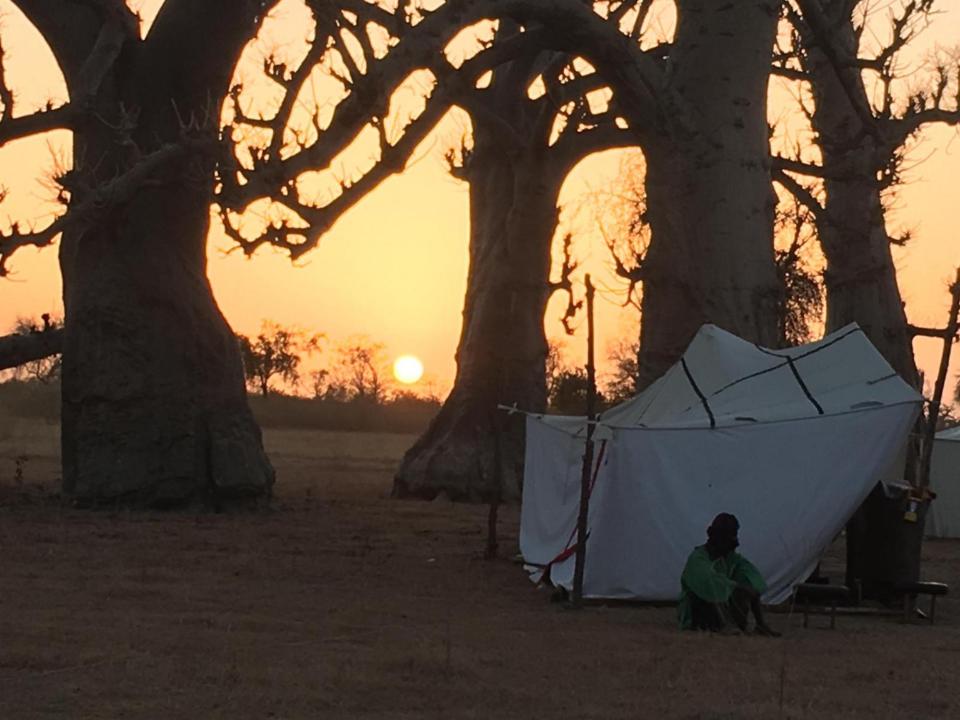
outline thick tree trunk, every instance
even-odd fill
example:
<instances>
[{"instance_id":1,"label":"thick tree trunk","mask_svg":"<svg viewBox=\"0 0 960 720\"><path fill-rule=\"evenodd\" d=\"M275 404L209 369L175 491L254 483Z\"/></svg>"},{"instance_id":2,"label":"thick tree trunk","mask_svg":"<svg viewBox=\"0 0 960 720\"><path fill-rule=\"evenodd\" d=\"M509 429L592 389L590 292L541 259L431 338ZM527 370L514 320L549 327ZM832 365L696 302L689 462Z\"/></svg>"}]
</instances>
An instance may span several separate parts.
<instances>
[{"instance_id":1,"label":"thick tree trunk","mask_svg":"<svg viewBox=\"0 0 960 720\"><path fill-rule=\"evenodd\" d=\"M701 324L711 322L749 340L770 345L777 343L777 284L772 243L775 199L771 183L766 109L767 85L779 3L773 1L718 4L701 0L678 2L679 18L676 39L669 55L668 81L694 111L695 132L692 137L665 137L658 147L645 147L647 204L652 236L643 271L642 320L638 387L646 387L678 359Z\"/></svg>"},{"instance_id":2,"label":"thick tree trunk","mask_svg":"<svg viewBox=\"0 0 960 720\"><path fill-rule=\"evenodd\" d=\"M60 246L65 312L62 378L62 453L64 493L83 504L122 503L138 506L174 506L262 498L270 494L275 474L263 450L260 432L248 408L238 342L216 305L206 275L206 242L214 176L213 157L201 153L169 163L127 202L105 209L100 218L64 234ZM91 101L96 112L74 131L72 202L83 202L87 187L95 189L134 167L160 148L181 142L185 133L214 144L220 105L239 53L256 29L262 8L259 3L213 0L203 3L167 0L145 42L129 32L115 63L108 68ZM91 50L78 46L63 11L42 4L23 6L54 48L72 95L87 92L81 67ZM106 26L115 11L93 4L68 8Z\"/></svg>"},{"instance_id":3,"label":"thick tree trunk","mask_svg":"<svg viewBox=\"0 0 960 720\"><path fill-rule=\"evenodd\" d=\"M827 181L827 218L818 224L818 234L827 263L824 275L827 295L827 333L856 321L888 362L907 382L916 387L920 384L912 348L912 341L898 285L880 199L873 173L869 172L858 180Z\"/></svg>"},{"instance_id":4,"label":"thick tree trunk","mask_svg":"<svg viewBox=\"0 0 960 720\"><path fill-rule=\"evenodd\" d=\"M442 492L454 500L519 499L522 476L523 416L503 417L495 408L500 403L538 412L546 408L545 363L547 348L542 322L549 294L550 248L557 221L557 199L563 173L551 172L541 156L548 150L534 143L518 156L508 157L502 144L478 131L470 166L471 229L470 263L461 334L456 356L458 368L453 390L429 428L405 456L395 478L394 495L430 498Z\"/></svg>"},{"instance_id":5,"label":"thick tree trunk","mask_svg":"<svg viewBox=\"0 0 960 720\"><path fill-rule=\"evenodd\" d=\"M51 329L42 332L23 334L16 334L0 337L0 370L12 368L62 352L63 336L63 329Z\"/></svg>"},{"instance_id":6,"label":"thick tree trunk","mask_svg":"<svg viewBox=\"0 0 960 720\"><path fill-rule=\"evenodd\" d=\"M178 505L190 502L260 497L269 493L274 475L263 449L260 432L248 408L237 340L216 306L206 275L205 243L209 214L209 181L201 177L191 184L175 171L162 186L145 189L136 200L81 236L63 238L61 253L66 317L62 387L62 444L65 493L82 502L122 501L137 505Z\"/></svg>"}]
</instances>

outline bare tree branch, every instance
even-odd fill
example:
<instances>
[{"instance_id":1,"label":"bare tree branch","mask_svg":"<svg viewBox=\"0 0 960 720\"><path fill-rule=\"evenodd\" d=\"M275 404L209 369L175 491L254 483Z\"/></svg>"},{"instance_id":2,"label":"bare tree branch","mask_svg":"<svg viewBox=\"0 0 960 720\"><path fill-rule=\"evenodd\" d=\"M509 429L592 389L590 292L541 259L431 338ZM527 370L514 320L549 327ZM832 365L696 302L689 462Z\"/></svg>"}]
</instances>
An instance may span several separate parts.
<instances>
[{"instance_id":1,"label":"bare tree branch","mask_svg":"<svg viewBox=\"0 0 960 720\"><path fill-rule=\"evenodd\" d=\"M433 128L449 107L449 102L444 102L437 92L423 112L404 129L399 140L395 144L382 146L380 157L371 169L355 182L341 182L341 193L324 206L314 206L297 201L290 190L290 183L284 182L266 197L290 209L301 219L303 224L290 225L286 222L279 222L270 226L256 238L247 239L232 222L230 214L237 206L221 202L221 216L229 237L234 240L246 255L251 255L260 247L267 244L286 250L294 260L318 244L322 235L327 232L340 216L391 175L402 171L411 153ZM241 200L241 206L247 203Z\"/></svg>"},{"instance_id":2,"label":"bare tree branch","mask_svg":"<svg viewBox=\"0 0 960 720\"><path fill-rule=\"evenodd\" d=\"M0 370L4 370L26 364L26 363L60 353L62 349L63 339L63 328L57 328L40 332L25 334L17 333L0 337Z\"/></svg>"},{"instance_id":3,"label":"bare tree branch","mask_svg":"<svg viewBox=\"0 0 960 720\"><path fill-rule=\"evenodd\" d=\"M58 129L73 129L80 118L87 114L71 104L66 104L54 108L42 110L25 116L10 118L5 115L0 121L0 147L11 141Z\"/></svg>"},{"instance_id":4,"label":"bare tree branch","mask_svg":"<svg viewBox=\"0 0 960 720\"><path fill-rule=\"evenodd\" d=\"M617 148L635 147L637 143L636 137L630 130L617 127L614 122L609 122L600 126L575 132L564 133L555 146L556 154L552 156L550 162L566 174L579 162L589 155L594 153Z\"/></svg>"},{"instance_id":5,"label":"bare tree branch","mask_svg":"<svg viewBox=\"0 0 960 720\"><path fill-rule=\"evenodd\" d=\"M788 11L790 17L798 31L806 37L808 47L816 46L829 61L850 102L853 109L866 131L871 133L875 132L875 118L863 91L855 56L851 57L849 49L843 47L838 38L838 28L842 26L826 15L820 0L795 0L802 13L802 17L796 13Z\"/></svg>"},{"instance_id":6,"label":"bare tree branch","mask_svg":"<svg viewBox=\"0 0 960 720\"><path fill-rule=\"evenodd\" d=\"M559 280L549 283L548 290L550 295L559 291L567 292L568 303L561 321L567 335L574 335L575 329L571 323L583 305L583 301L575 299L572 276L580 264L572 258L572 235L568 233L563 237L563 261L561 267Z\"/></svg>"},{"instance_id":7,"label":"bare tree branch","mask_svg":"<svg viewBox=\"0 0 960 720\"><path fill-rule=\"evenodd\" d=\"M1 40L0 43L0 102L3 106L3 116L5 119L11 117L14 111L14 96L6 80L5 51Z\"/></svg>"},{"instance_id":8,"label":"bare tree branch","mask_svg":"<svg viewBox=\"0 0 960 720\"><path fill-rule=\"evenodd\" d=\"M179 143L167 145L142 158L131 168L113 180L93 188L84 188L83 200L70 206L69 210L43 229L22 231L16 222L8 233L0 233L0 278L7 273L6 264L11 256L19 249L30 246L41 247L51 244L60 234L69 228L81 227L108 211L129 201L141 188L150 183L159 182L163 169L176 161L202 153L215 154L217 145L204 140L185 139Z\"/></svg>"},{"instance_id":9,"label":"bare tree branch","mask_svg":"<svg viewBox=\"0 0 960 720\"><path fill-rule=\"evenodd\" d=\"M809 75L804 71L774 64L771 69L773 75L794 81L799 81L804 82L809 81Z\"/></svg>"},{"instance_id":10,"label":"bare tree branch","mask_svg":"<svg viewBox=\"0 0 960 720\"><path fill-rule=\"evenodd\" d=\"M771 157L771 163L773 168L779 170L786 170L790 172L818 178L823 178L827 176L827 172L822 166L804 162L782 156L778 154Z\"/></svg>"},{"instance_id":11,"label":"bare tree branch","mask_svg":"<svg viewBox=\"0 0 960 720\"><path fill-rule=\"evenodd\" d=\"M775 167L772 171L772 178L785 189L819 221L827 217L825 208L816 198L810 190L782 169Z\"/></svg>"}]
</instances>

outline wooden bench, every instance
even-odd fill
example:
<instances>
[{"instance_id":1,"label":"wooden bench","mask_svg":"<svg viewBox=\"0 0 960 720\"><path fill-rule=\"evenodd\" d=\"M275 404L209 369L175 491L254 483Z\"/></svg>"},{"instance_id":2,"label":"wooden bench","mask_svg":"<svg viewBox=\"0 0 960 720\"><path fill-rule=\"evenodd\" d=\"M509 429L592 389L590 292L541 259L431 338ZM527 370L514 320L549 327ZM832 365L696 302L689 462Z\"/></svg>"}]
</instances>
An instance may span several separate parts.
<instances>
[{"instance_id":1,"label":"wooden bench","mask_svg":"<svg viewBox=\"0 0 960 720\"><path fill-rule=\"evenodd\" d=\"M830 611L830 629L835 629L836 610L838 602L849 600L850 594L849 588L843 585L833 585L822 583L803 583L796 586L795 595L795 600L801 604L804 618L803 627L808 627L808 621L811 605L816 604L823 606L829 605Z\"/></svg>"},{"instance_id":2,"label":"wooden bench","mask_svg":"<svg viewBox=\"0 0 960 720\"><path fill-rule=\"evenodd\" d=\"M895 592L903 593L903 622L908 622L916 610L917 595L930 595L930 611L927 617L931 625L935 620L936 599L939 596L948 594L949 586L943 583L924 581L916 582L901 582L894 585Z\"/></svg>"}]
</instances>

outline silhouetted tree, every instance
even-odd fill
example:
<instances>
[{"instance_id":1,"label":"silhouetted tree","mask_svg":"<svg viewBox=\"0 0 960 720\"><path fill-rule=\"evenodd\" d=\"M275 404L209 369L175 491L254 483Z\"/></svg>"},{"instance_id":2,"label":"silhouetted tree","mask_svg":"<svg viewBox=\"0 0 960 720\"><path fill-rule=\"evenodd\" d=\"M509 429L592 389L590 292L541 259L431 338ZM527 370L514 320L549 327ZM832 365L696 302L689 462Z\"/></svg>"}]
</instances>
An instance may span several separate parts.
<instances>
[{"instance_id":1,"label":"silhouetted tree","mask_svg":"<svg viewBox=\"0 0 960 720\"><path fill-rule=\"evenodd\" d=\"M338 378L337 384L344 389L348 400L373 404L382 404L386 398L389 384L382 344L370 342L361 338L350 341L337 349L339 361L333 372L334 377Z\"/></svg>"},{"instance_id":2,"label":"silhouetted tree","mask_svg":"<svg viewBox=\"0 0 960 720\"><path fill-rule=\"evenodd\" d=\"M317 350L320 336L308 334L299 330L283 327L275 323L264 322L260 332L254 339L238 334L247 382L257 389L265 398L269 394L271 378L278 377L289 385L296 385L299 381L299 368L303 354L308 354Z\"/></svg>"},{"instance_id":3,"label":"silhouetted tree","mask_svg":"<svg viewBox=\"0 0 960 720\"><path fill-rule=\"evenodd\" d=\"M816 232L810 212L797 201L778 205L775 228L777 239L775 246L775 260L778 278L782 288L778 303L779 337L781 344L788 346L810 342L814 337L814 328L822 325L824 303L822 275L808 255L816 237Z\"/></svg>"},{"instance_id":4,"label":"silhouetted tree","mask_svg":"<svg viewBox=\"0 0 960 720\"><path fill-rule=\"evenodd\" d=\"M67 14L52 0L18 0L63 65L71 98L92 100L96 112L84 116L82 102L44 115L43 127L75 127L75 156L88 164L63 177L71 212L43 236L13 234L0 249L2 256L23 244L44 242L62 228L67 327L64 363L65 484L77 495L155 494L169 478L174 495L211 477L195 459L215 457L212 483L256 494L273 477L260 449L248 457L222 449L242 437L259 449L257 433L241 398L242 376L238 355L205 283L202 244L215 171L220 213L232 238L248 254L269 243L301 258L343 212L402 165L451 104L464 103L477 120L470 164L483 157L487 201L512 194L508 213L486 219L476 203L475 225L509 230L505 246L474 242L456 394L413 455L422 461L399 487L423 487L426 495L448 487L469 498L483 492L476 468L490 467L486 445L475 463L478 438L489 438L492 399L521 399L525 386L544 399L542 317L526 309L516 318L503 308L535 308L549 290L549 257L522 240L556 215L548 202L557 178L537 165L552 152L531 144L521 116L499 115L494 96L529 100L544 113L534 118L534 128L572 127L574 137L591 128L625 130L644 150L651 243L645 258L640 379L646 385L675 360L701 323L711 321L756 342L775 343L777 286L772 243L773 206L766 121L766 90L780 0L717 5L706 0L678 0L676 34L669 44L641 43L650 1L587 4L574 0L449 0L432 11L405 2L393 10L362 1L308 2L314 23L312 40L293 63L268 57L263 70L283 95L268 114L244 113L242 88L230 88L232 130L219 136L215 125L237 56L272 3L167 0L147 38L141 39L132 17L120 2L76 3ZM363 135L379 144L379 157L357 177L339 177L331 198L311 191L304 174L326 168ZM503 36L466 61L456 63L444 50L464 28L489 19L500 20ZM419 70L433 77L433 91L418 114L392 113L390 98L403 81ZM342 83L342 101L328 114L326 100L307 105L308 81L319 66ZM268 222L253 237L236 229L238 214L264 201L275 205ZM485 71L508 62L514 70L496 74L486 101L469 105ZM183 437L186 445L211 443L212 453L186 451L160 463L160 451ZM606 87L613 93L605 110L594 110L588 94ZM124 367L95 369L91 353L106 351ZM551 53L585 58L589 65L556 68ZM224 139L241 139L230 159L220 155ZM505 351L500 364L483 361L493 346ZM525 264L537 281L518 280L516 267ZM536 83L544 84L547 101L536 104ZM501 266L509 277L505 285L491 268ZM97 423L84 421L86 411L102 414ZM486 266L484 254L508 260ZM103 404L118 388L128 395ZM524 82L500 84L510 74Z\"/></svg>"},{"instance_id":5,"label":"silhouetted tree","mask_svg":"<svg viewBox=\"0 0 960 720\"><path fill-rule=\"evenodd\" d=\"M614 343L608 352L608 360L613 364L613 373L606 383L604 389L604 393L608 402L613 405L623 402L635 396L638 392L638 384L639 368L638 364L639 348L639 341L635 339L630 341L620 340Z\"/></svg>"},{"instance_id":6,"label":"silhouetted tree","mask_svg":"<svg viewBox=\"0 0 960 720\"><path fill-rule=\"evenodd\" d=\"M402 164L451 104L464 104L475 120L472 146L461 166L471 174L471 265L455 389L426 435L410 450L397 477L397 493L478 497L496 472L491 427L496 402L544 406L542 309L550 289L544 228L556 223L555 195L564 174L549 170L555 156L569 170L567 154L552 150L553 129L569 127L574 138L589 128L624 130L647 153L649 216L654 241L648 254L640 374L648 383L677 358L702 322L711 320L747 338L771 344L775 341L777 287L772 246L773 195L770 183L765 94L780 1L724 5L722 12L703 0L680 1L676 36L670 45L643 46L640 41L650 2L598 3L595 13L588 4L558 0L450 0L431 12L402 6L395 13L373 5L323 17L353 41L334 38L326 47L314 41L295 63L267 61L267 73L286 91L277 111L261 116L244 109L240 90L234 113L238 126L264 131L263 140L247 146L249 158L222 175L221 207L230 233L246 253L270 243L298 258L315 246L337 217ZM341 178L328 201L304 195L290 176L309 167L326 167L363 133L380 141L379 158L358 176ZM313 65L328 53L347 97L327 116L313 110L297 130L289 127ZM443 51L461 29L491 17L501 20L502 34L482 51L456 66ZM414 71L429 73L434 86L419 115L390 123L389 96ZM282 205L270 223L252 236L237 229L239 212L266 199ZM519 485L519 433L512 432L505 455L506 497ZM484 71L505 61L512 69L495 72L487 92L474 94ZM606 109L595 111L587 94L608 87L613 94ZM570 71L562 53L585 58L584 70ZM544 51L561 53L561 66Z\"/></svg>"},{"instance_id":7,"label":"silhouetted tree","mask_svg":"<svg viewBox=\"0 0 960 720\"><path fill-rule=\"evenodd\" d=\"M342 383L337 380L327 368L320 368L310 372L310 389L315 399L328 400L339 402L345 402L348 398L348 394L347 390Z\"/></svg>"},{"instance_id":8,"label":"silhouetted tree","mask_svg":"<svg viewBox=\"0 0 960 720\"><path fill-rule=\"evenodd\" d=\"M62 377L62 459L64 492L80 501L122 500L138 504L176 504L200 497L257 497L268 493L274 475L246 401L243 371L237 341L214 301L206 275L206 243L217 158L220 152L219 115L239 54L255 33L272 2L253 0L166 0L145 37L136 15L121 1L13 0L50 47L66 81L69 102L30 113L15 105L16 94L0 75L0 144L52 129L71 129L73 167L57 176L66 213L47 226L33 230L19 223L0 238L0 271L19 247L49 245L58 235L65 311Z\"/></svg>"},{"instance_id":9,"label":"silhouetted tree","mask_svg":"<svg viewBox=\"0 0 960 720\"><path fill-rule=\"evenodd\" d=\"M584 415L586 406L588 383L586 372L583 368L565 368L560 371L554 379L550 400L550 409L556 412L565 414ZM598 392L597 406L602 407L602 397Z\"/></svg>"}]
</instances>

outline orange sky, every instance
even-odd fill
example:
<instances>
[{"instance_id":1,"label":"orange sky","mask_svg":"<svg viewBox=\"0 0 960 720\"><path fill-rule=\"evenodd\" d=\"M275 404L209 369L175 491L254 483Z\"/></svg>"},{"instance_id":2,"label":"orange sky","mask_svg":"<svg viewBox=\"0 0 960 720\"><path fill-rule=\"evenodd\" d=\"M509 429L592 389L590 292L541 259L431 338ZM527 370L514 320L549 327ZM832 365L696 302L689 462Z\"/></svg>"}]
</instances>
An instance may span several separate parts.
<instances>
[{"instance_id":1,"label":"orange sky","mask_svg":"<svg viewBox=\"0 0 960 720\"><path fill-rule=\"evenodd\" d=\"M406 352L423 359L428 381L445 390L452 380L467 266L468 212L467 186L447 175L441 154L463 132L462 120L444 122L421 147L405 173L390 180L350 211L296 268L285 256L268 250L259 252L253 260L222 253L229 245L215 228L209 250L211 280L220 306L237 332L254 333L263 318L324 333L335 342L360 334L385 344L389 359ZM907 175L909 182L901 189L891 226L912 228L915 238L908 248L897 251L897 265L910 321L920 325L942 325L948 303L946 288L960 259L955 213L960 191L960 141L953 130L941 129L926 132L912 157L919 162ZM52 56L8 0L0 0L0 29L7 54L9 74L22 112L64 92ZM0 217L44 219L51 194L41 180L54 165L52 154L68 146L62 135L14 143L0 151L0 181L12 191L0 211ZM598 237L592 212L576 210L586 197L610 185L616 176L620 155L611 153L586 159L566 181L561 197L565 226L575 233L577 255L602 286L613 284L605 250ZM26 250L13 257L11 279L0 281L0 330L9 327L18 315L35 315L62 307L55 249ZM598 307L598 356L605 357L607 345L636 329L634 310L623 310L602 295ZM960 45L960 0L940 0L945 12L918 42L917 58L935 45ZM939 344L923 339L915 344L919 361L932 378L939 356ZM545 323L549 336L560 336L563 299L552 301ZM288 6L277 15L277 26L302 33L302 17ZM566 339L571 358L582 358L582 337ZM134 2L150 20L162 0ZM956 353L951 378L960 370L960 353Z\"/></svg>"}]
</instances>

